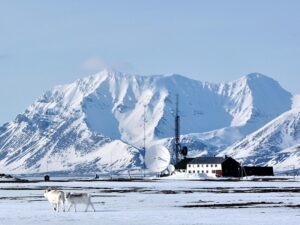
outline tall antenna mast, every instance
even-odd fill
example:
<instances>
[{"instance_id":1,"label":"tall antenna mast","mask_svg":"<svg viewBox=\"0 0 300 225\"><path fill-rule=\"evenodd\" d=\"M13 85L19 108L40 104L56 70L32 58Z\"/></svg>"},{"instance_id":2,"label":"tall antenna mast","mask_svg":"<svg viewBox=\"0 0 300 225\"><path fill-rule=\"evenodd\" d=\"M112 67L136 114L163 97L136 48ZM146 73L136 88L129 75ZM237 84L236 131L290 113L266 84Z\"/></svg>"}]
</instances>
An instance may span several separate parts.
<instances>
[{"instance_id":1,"label":"tall antenna mast","mask_svg":"<svg viewBox=\"0 0 300 225\"><path fill-rule=\"evenodd\" d=\"M46 173L44 177L44 180L45 182L50 181L50 176L48 174L48 163L49 159L47 154L46 167Z\"/></svg>"},{"instance_id":2,"label":"tall antenna mast","mask_svg":"<svg viewBox=\"0 0 300 225\"><path fill-rule=\"evenodd\" d=\"M47 156L46 167L46 172L48 175L48 160L49 160Z\"/></svg>"},{"instance_id":3,"label":"tall antenna mast","mask_svg":"<svg viewBox=\"0 0 300 225\"><path fill-rule=\"evenodd\" d=\"M110 150L110 179L112 180L113 177L112 172L112 153Z\"/></svg>"},{"instance_id":4,"label":"tall antenna mast","mask_svg":"<svg viewBox=\"0 0 300 225\"><path fill-rule=\"evenodd\" d=\"M144 119L143 121L144 125L143 123L144 127L143 125L144 133L144 139L143 137L144 144L143 142L144 146L143 146L144 148L144 162L143 166L144 178L145 176L145 171L146 167L145 162L146 146L146 107L147 107L145 103L144 108Z\"/></svg>"},{"instance_id":5,"label":"tall antenna mast","mask_svg":"<svg viewBox=\"0 0 300 225\"><path fill-rule=\"evenodd\" d=\"M177 164L179 160L180 143L180 124L179 107L179 96L177 93L176 98L176 107L175 124L175 148L176 164Z\"/></svg>"}]
</instances>

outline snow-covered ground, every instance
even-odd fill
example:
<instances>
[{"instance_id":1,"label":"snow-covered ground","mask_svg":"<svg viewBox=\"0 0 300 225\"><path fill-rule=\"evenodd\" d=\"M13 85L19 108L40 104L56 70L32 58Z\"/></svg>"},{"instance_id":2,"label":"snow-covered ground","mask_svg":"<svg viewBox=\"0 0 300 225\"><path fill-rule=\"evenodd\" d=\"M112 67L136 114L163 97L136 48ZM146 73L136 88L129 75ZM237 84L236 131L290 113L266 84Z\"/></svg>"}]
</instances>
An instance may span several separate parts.
<instances>
[{"instance_id":1,"label":"snow-covered ground","mask_svg":"<svg viewBox=\"0 0 300 225\"><path fill-rule=\"evenodd\" d=\"M101 224L105 225L116 224L191 224L195 225L206 224L231 224L260 224L264 225L285 224L298 224L300 217L300 182L283 181L279 182L264 182L242 181L236 182L164 180L156 181L132 182L111 182L107 181L85 182L52 182L46 183L42 182L30 183L0 183L0 224L12 225L27 224L33 225L42 224L70 224L74 225L81 224ZM91 194L97 212L84 212L84 206L79 207L79 212L66 212L56 213L51 209L49 204L43 196L43 190L48 187L55 187L64 191L87 192Z\"/></svg>"}]
</instances>

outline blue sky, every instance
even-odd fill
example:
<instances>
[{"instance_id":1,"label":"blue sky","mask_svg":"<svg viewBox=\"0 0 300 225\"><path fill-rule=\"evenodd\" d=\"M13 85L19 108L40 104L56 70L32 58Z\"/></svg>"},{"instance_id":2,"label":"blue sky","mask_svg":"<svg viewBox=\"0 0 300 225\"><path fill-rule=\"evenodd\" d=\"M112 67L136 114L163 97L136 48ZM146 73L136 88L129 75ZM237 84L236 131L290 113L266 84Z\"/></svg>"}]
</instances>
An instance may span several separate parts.
<instances>
[{"instance_id":1,"label":"blue sky","mask_svg":"<svg viewBox=\"0 0 300 225\"><path fill-rule=\"evenodd\" d=\"M92 74L105 67L109 67L126 72L145 75L154 74L177 73L203 81L218 82L233 80L252 72L259 72L272 77L280 82L285 88L294 93L300 93L300 25L300 1L286 0L218 1L190 0L185 1L167 0L121 0L117 1L85 0L61 0L27 1L1 0L0 5L0 103L1 109L0 120L1 124L12 119L46 90L51 89L54 85L71 82L77 78Z\"/></svg>"}]
</instances>

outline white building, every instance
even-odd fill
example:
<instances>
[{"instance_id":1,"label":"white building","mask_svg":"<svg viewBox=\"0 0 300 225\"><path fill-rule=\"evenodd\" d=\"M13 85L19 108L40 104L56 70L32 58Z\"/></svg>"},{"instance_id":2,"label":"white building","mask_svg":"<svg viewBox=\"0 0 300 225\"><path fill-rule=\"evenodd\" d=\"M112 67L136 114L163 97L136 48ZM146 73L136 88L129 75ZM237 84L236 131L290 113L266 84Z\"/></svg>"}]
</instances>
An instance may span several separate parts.
<instances>
[{"instance_id":1,"label":"white building","mask_svg":"<svg viewBox=\"0 0 300 225\"><path fill-rule=\"evenodd\" d=\"M200 157L192 160L188 163L187 164L186 172L188 173L192 173L205 174L208 176L216 176L216 174L219 170L221 174L222 168L222 164L224 160L224 158L222 157Z\"/></svg>"},{"instance_id":2,"label":"white building","mask_svg":"<svg viewBox=\"0 0 300 225\"><path fill-rule=\"evenodd\" d=\"M196 158L186 158L177 163L175 167L177 171L192 174L200 174L212 177L219 176L238 176L238 175L240 171L240 164L236 161L230 157L198 157Z\"/></svg>"}]
</instances>

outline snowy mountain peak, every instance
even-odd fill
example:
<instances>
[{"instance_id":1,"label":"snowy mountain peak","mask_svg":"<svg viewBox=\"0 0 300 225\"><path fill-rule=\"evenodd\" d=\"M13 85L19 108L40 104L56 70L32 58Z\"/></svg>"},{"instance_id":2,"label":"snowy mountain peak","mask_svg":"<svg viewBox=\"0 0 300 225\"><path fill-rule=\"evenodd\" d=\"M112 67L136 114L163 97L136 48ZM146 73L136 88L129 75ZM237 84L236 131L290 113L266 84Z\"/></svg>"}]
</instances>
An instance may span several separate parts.
<instances>
[{"instance_id":1,"label":"snowy mountain peak","mask_svg":"<svg viewBox=\"0 0 300 225\"><path fill-rule=\"evenodd\" d=\"M258 88L262 88L262 86L270 86L271 88L275 88L284 90L277 81L272 78L267 76L260 73L250 73L236 80L226 83L228 84L223 84L226 85L246 88L250 88L251 90L256 87Z\"/></svg>"},{"instance_id":2,"label":"snowy mountain peak","mask_svg":"<svg viewBox=\"0 0 300 225\"><path fill-rule=\"evenodd\" d=\"M246 74L248 75L244 76L247 80L262 79L269 79L273 80L272 78L257 72L253 72L255 73Z\"/></svg>"},{"instance_id":3,"label":"snowy mountain peak","mask_svg":"<svg viewBox=\"0 0 300 225\"><path fill-rule=\"evenodd\" d=\"M278 82L264 75L257 73L251 73L239 79L220 86L219 93L228 97L228 99L225 103L225 108L233 117L231 124L233 126L244 127L240 130L245 134L252 132L280 114L291 108L292 100L292 95L281 87Z\"/></svg>"},{"instance_id":4,"label":"snowy mountain peak","mask_svg":"<svg viewBox=\"0 0 300 225\"><path fill-rule=\"evenodd\" d=\"M276 166L274 168L278 171L291 170L291 166L296 165L296 168L299 168L300 158L300 153L298 147L293 146L299 146L300 140L300 108L296 108L282 114L258 130L231 146L221 153L221 155L231 155L247 164ZM292 160L294 164L290 164Z\"/></svg>"},{"instance_id":5,"label":"snowy mountain peak","mask_svg":"<svg viewBox=\"0 0 300 225\"><path fill-rule=\"evenodd\" d=\"M104 70L96 74L80 79L70 84L57 86L51 91L46 92L23 113L17 116L15 120L5 125L0 128L0 167L16 171L31 171L40 172L45 171L47 160L52 162L52 167L61 170L82 171L91 170L91 164L95 167L93 171L106 169L112 164L119 169L136 168L142 164L141 153L145 133L147 146L163 139L168 143L172 143L172 138L174 134L174 117L176 102L176 96L179 95L179 111L181 119L181 133L186 144L196 152L216 151L217 146L226 146L263 126L273 119L292 107L291 94L283 89L277 82L265 76L258 74L251 74L232 82L221 84L213 84L195 80L176 74L166 75L144 76L126 74L113 70ZM111 160L111 154L117 156Z\"/></svg>"}]
</instances>

